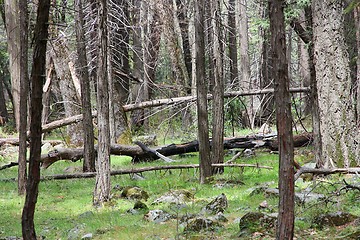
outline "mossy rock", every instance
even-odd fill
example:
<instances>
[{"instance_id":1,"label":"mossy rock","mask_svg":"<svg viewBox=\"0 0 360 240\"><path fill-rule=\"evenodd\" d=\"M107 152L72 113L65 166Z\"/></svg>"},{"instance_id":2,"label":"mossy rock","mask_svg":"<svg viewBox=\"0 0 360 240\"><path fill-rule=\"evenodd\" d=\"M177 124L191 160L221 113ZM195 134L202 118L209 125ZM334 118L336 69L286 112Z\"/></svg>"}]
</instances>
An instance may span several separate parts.
<instances>
[{"instance_id":1,"label":"mossy rock","mask_svg":"<svg viewBox=\"0 0 360 240\"><path fill-rule=\"evenodd\" d=\"M259 232L266 231L273 229L274 231L275 227L277 218L275 216L269 215L259 212L247 212L240 220L239 225L240 231L239 236L243 236L248 234L249 233Z\"/></svg>"},{"instance_id":2,"label":"mossy rock","mask_svg":"<svg viewBox=\"0 0 360 240\"><path fill-rule=\"evenodd\" d=\"M185 228L184 227L184 232L193 232L208 231L212 231L216 230L222 226L219 222L209 218L198 217L200 218L195 218L190 220L187 224Z\"/></svg>"},{"instance_id":3,"label":"mossy rock","mask_svg":"<svg viewBox=\"0 0 360 240\"><path fill-rule=\"evenodd\" d=\"M121 194L121 197L124 198L136 200L143 200L147 201L147 200L149 197L148 193L140 188L135 186L136 187L133 187L129 186L124 188Z\"/></svg>"}]
</instances>

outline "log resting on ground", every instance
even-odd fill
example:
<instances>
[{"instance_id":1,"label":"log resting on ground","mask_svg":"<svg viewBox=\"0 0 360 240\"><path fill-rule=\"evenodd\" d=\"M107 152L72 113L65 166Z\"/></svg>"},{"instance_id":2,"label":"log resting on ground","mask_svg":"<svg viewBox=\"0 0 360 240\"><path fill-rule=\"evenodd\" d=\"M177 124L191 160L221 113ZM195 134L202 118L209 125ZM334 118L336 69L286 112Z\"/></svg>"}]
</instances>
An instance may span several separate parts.
<instances>
[{"instance_id":1,"label":"log resting on ground","mask_svg":"<svg viewBox=\"0 0 360 240\"><path fill-rule=\"evenodd\" d=\"M258 148L262 147L269 148L272 150L278 150L275 135L251 135L251 136L228 138L224 138L224 149L245 148ZM115 144L110 147L110 154L115 155L123 155L132 157L133 163L156 160L160 158L153 152L144 150L138 146L123 145ZM51 151L47 154L43 154L41 158L42 167L47 168L56 161L61 160L66 160L77 161L83 158L83 148L69 148L65 149L58 149ZM179 144L172 144L154 149L157 152L164 156L180 155L188 153L197 152L199 148L197 139L195 141ZM295 136L294 137L294 147L301 147L311 144L312 140L312 133L307 133Z\"/></svg>"}]
</instances>

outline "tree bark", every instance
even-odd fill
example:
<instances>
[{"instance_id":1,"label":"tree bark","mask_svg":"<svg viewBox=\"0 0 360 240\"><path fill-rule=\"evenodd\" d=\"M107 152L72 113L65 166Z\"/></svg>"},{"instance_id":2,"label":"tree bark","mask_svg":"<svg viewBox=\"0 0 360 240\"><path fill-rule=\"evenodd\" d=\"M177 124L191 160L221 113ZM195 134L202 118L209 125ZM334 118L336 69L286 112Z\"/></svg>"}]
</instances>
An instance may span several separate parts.
<instances>
[{"instance_id":1,"label":"tree bark","mask_svg":"<svg viewBox=\"0 0 360 240\"><path fill-rule=\"evenodd\" d=\"M212 148L211 163L214 164L219 163L223 163L224 161L223 139L224 133L224 90L223 67L223 58L222 54L223 52L222 43L225 39L222 39L220 11L220 4L219 0L212 0L211 3L212 12L215 14L212 20L212 29L214 33L213 41L213 57L214 75L213 98L213 108L212 131ZM214 168L211 173L222 173L224 169L220 168Z\"/></svg>"},{"instance_id":2,"label":"tree bark","mask_svg":"<svg viewBox=\"0 0 360 240\"><path fill-rule=\"evenodd\" d=\"M40 179L40 168L41 146L41 135L42 133L41 128L42 106L42 86L45 81L46 49L48 34L48 26L49 16L50 0L40 0L38 6L36 23L34 31L34 41L33 62L31 76L31 94L30 107L31 111L30 120L30 149L29 170L29 174L26 189L26 196L22 216L22 234L24 239L29 240L37 240L34 223L34 216L38 193L38 187Z\"/></svg>"},{"instance_id":3,"label":"tree bark","mask_svg":"<svg viewBox=\"0 0 360 240\"><path fill-rule=\"evenodd\" d=\"M96 172L97 172L94 192L93 197L93 202L94 206L100 206L110 199L110 140L109 117L109 92L107 72L107 43L108 33L106 24L107 20L107 0L99 0L99 14L98 18L99 34L98 39L100 48L99 51L97 73L97 93L98 125L99 132L98 135L98 151L96 165Z\"/></svg>"},{"instance_id":4,"label":"tree bark","mask_svg":"<svg viewBox=\"0 0 360 240\"><path fill-rule=\"evenodd\" d=\"M359 149L357 129L356 129L354 104L351 96L351 81L348 54L346 48L344 37L344 32L343 1L324 0L324 1L317 0L312 2L313 10L313 23L314 59L317 81L317 90L319 102L319 108L320 130L322 149L322 156L317 163L317 167L349 167L354 164L358 165L360 162L356 157Z\"/></svg>"},{"instance_id":5,"label":"tree bark","mask_svg":"<svg viewBox=\"0 0 360 240\"><path fill-rule=\"evenodd\" d=\"M236 7L235 0L229 0L228 5L228 23L229 27L228 38L229 45L228 46L229 50L230 70L230 82L231 84L235 84L239 82L238 69L238 56L237 51L238 53L237 42L236 19L235 17Z\"/></svg>"},{"instance_id":6,"label":"tree bark","mask_svg":"<svg viewBox=\"0 0 360 240\"><path fill-rule=\"evenodd\" d=\"M204 0L198 0L195 4L195 51L196 77L197 101L198 127L199 150L200 172L200 183L203 184L207 182L207 178L212 175L211 170L210 148L209 141L209 128L207 110L207 85L205 79L205 39L204 35L205 31L204 27L205 21L205 8L204 10L205 5Z\"/></svg>"},{"instance_id":7,"label":"tree bark","mask_svg":"<svg viewBox=\"0 0 360 240\"><path fill-rule=\"evenodd\" d=\"M268 1L269 6L270 24L271 39L270 44L272 52L271 57L271 64L273 68L272 72L274 77L275 85L276 121L279 145L279 212L277 224L277 239L281 240L288 239L293 239L294 233L294 199L295 195L294 182L294 156L292 136L292 121L289 88L288 64L286 56L287 51L286 42L284 8L287 2L283 0L276 0L272 1Z\"/></svg>"},{"instance_id":8,"label":"tree bark","mask_svg":"<svg viewBox=\"0 0 360 240\"><path fill-rule=\"evenodd\" d=\"M28 77L28 16L28 6L26 0L19 0L20 24L20 29L22 33L20 36L20 96L22 96L20 99L19 139L19 151L18 160L19 164L18 171L18 191L19 195L24 195L26 190L27 165L26 161L27 157L27 138L28 104L28 86L29 82Z\"/></svg>"},{"instance_id":9,"label":"tree bark","mask_svg":"<svg viewBox=\"0 0 360 240\"><path fill-rule=\"evenodd\" d=\"M16 129L19 130L20 122L20 101L21 97L20 92L20 62L21 58L19 58L20 52L20 29L19 25L20 17L19 6L18 4L19 0L4 0L5 8L5 22L7 34L7 45L9 56L9 60L11 84L12 100L14 117Z\"/></svg>"},{"instance_id":10,"label":"tree bark","mask_svg":"<svg viewBox=\"0 0 360 240\"><path fill-rule=\"evenodd\" d=\"M94 138L93 125L91 108L90 89L90 79L87 64L88 66L86 51L84 27L83 5L82 0L75 0L76 20L75 22L76 26L77 52L78 57L77 68L79 75L81 87L82 117L83 115L83 131L84 151L83 172L95 172L95 161Z\"/></svg>"}]
</instances>

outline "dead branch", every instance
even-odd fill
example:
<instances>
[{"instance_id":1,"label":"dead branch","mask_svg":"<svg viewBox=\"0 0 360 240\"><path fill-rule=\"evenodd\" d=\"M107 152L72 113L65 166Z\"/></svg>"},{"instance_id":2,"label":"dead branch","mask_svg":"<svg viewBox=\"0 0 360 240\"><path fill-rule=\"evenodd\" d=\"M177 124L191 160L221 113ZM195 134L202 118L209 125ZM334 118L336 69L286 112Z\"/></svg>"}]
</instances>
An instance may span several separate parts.
<instances>
[{"instance_id":1,"label":"dead branch","mask_svg":"<svg viewBox=\"0 0 360 240\"><path fill-rule=\"evenodd\" d=\"M302 174L308 173L316 175L320 175L321 174L325 175L341 173L342 174L359 174L360 172L360 168L331 168L333 169L317 168L318 169L302 167L299 171L296 172L295 176L295 180L299 178Z\"/></svg>"},{"instance_id":2,"label":"dead branch","mask_svg":"<svg viewBox=\"0 0 360 240\"><path fill-rule=\"evenodd\" d=\"M111 176L129 174L141 173L144 172L161 170L184 169L195 169L199 168L199 164L192 164L188 165L176 165L158 166L138 168L125 169L115 170L111 171ZM96 176L96 172L90 172L86 173L63 174L61 174L41 177L41 181L48 180L59 180L79 178L92 178ZM264 169L272 169L272 167L267 166L263 166L255 164L212 164L213 167L233 167L244 168L246 167ZM0 181L14 181L15 179L13 178L11 179L1 179Z\"/></svg>"}]
</instances>

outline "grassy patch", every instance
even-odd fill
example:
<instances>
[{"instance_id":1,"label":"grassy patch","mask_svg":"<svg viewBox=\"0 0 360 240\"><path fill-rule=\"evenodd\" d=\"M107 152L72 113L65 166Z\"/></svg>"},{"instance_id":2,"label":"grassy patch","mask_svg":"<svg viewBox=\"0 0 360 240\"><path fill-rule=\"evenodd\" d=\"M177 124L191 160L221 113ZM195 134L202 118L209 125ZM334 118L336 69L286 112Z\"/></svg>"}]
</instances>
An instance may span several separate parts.
<instances>
[{"instance_id":1,"label":"grassy patch","mask_svg":"<svg viewBox=\"0 0 360 240\"><path fill-rule=\"evenodd\" d=\"M236 239L239 231L237 219L250 211L259 211L259 204L266 200L269 206L265 211L277 212L277 197L267 197L262 193L250 195L254 188L266 184L271 187L276 187L278 175L277 171L278 163L278 155L258 152L255 157L238 159L236 163L250 163L271 166L273 170L246 168L225 168L225 173L214 177L210 184L202 185L198 183L199 169L158 171L142 173L145 180L134 180L128 175L112 176L112 186L138 186L149 193L149 199L145 202L150 209L162 209L176 216L198 212L215 197L223 193L227 196L229 205L224 214L229 221L225 223L224 227L213 232L182 234L183 227L179 225L177 218L161 224L144 221L144 213L131 214L126 211L134 206L135 201L126 199L116 198L103 208L97 209L92 206L92 194L94 187L94 179L81 179L46 181L40 182L40 189L35 216L37 234L48 239L78 239L88 233L93 233L93 239L174 239L178 237L182 239ZM297 206L296 234L299 239L318 239L323 236L340 236L335 228L317 229L311 224L311 220L316 211L345 210L360 215L359 206L359 194L354 191L350 191L332 199L342 203L337 205L331 202L327 204L321 203L313 205ZM13 236L21 236L21 215L24 199L17 195L17 182L6 182L0 181L0 206L2 215L0 219L0 237ZM174 189L186 189L194 194L193 200L180 210L168 204L152 205L151 203L163 194ZM66 171L75 171L81 169L81 162L58 161L48 169L42 170L42 175L60 174ZM120 169L158 165L165 164L161 160L150 163L143 163L132 166L130 157L114 156L111 160L112 169ZM338 189L336 185L318 182L302 184L303 189L313 183L315 190L329 195ZM173 164L199 163L197 154L184 157L173 157L177 162ZM1 178L13 178L17 176L16 168L12 168L1 171ZM345 229L343 235L350 235L355 231L350 227ZM224 183L230 183L229 187L218 187ZM340 180L335 178L326 181L333 182Z\"/></svg>"}]
</instances>

